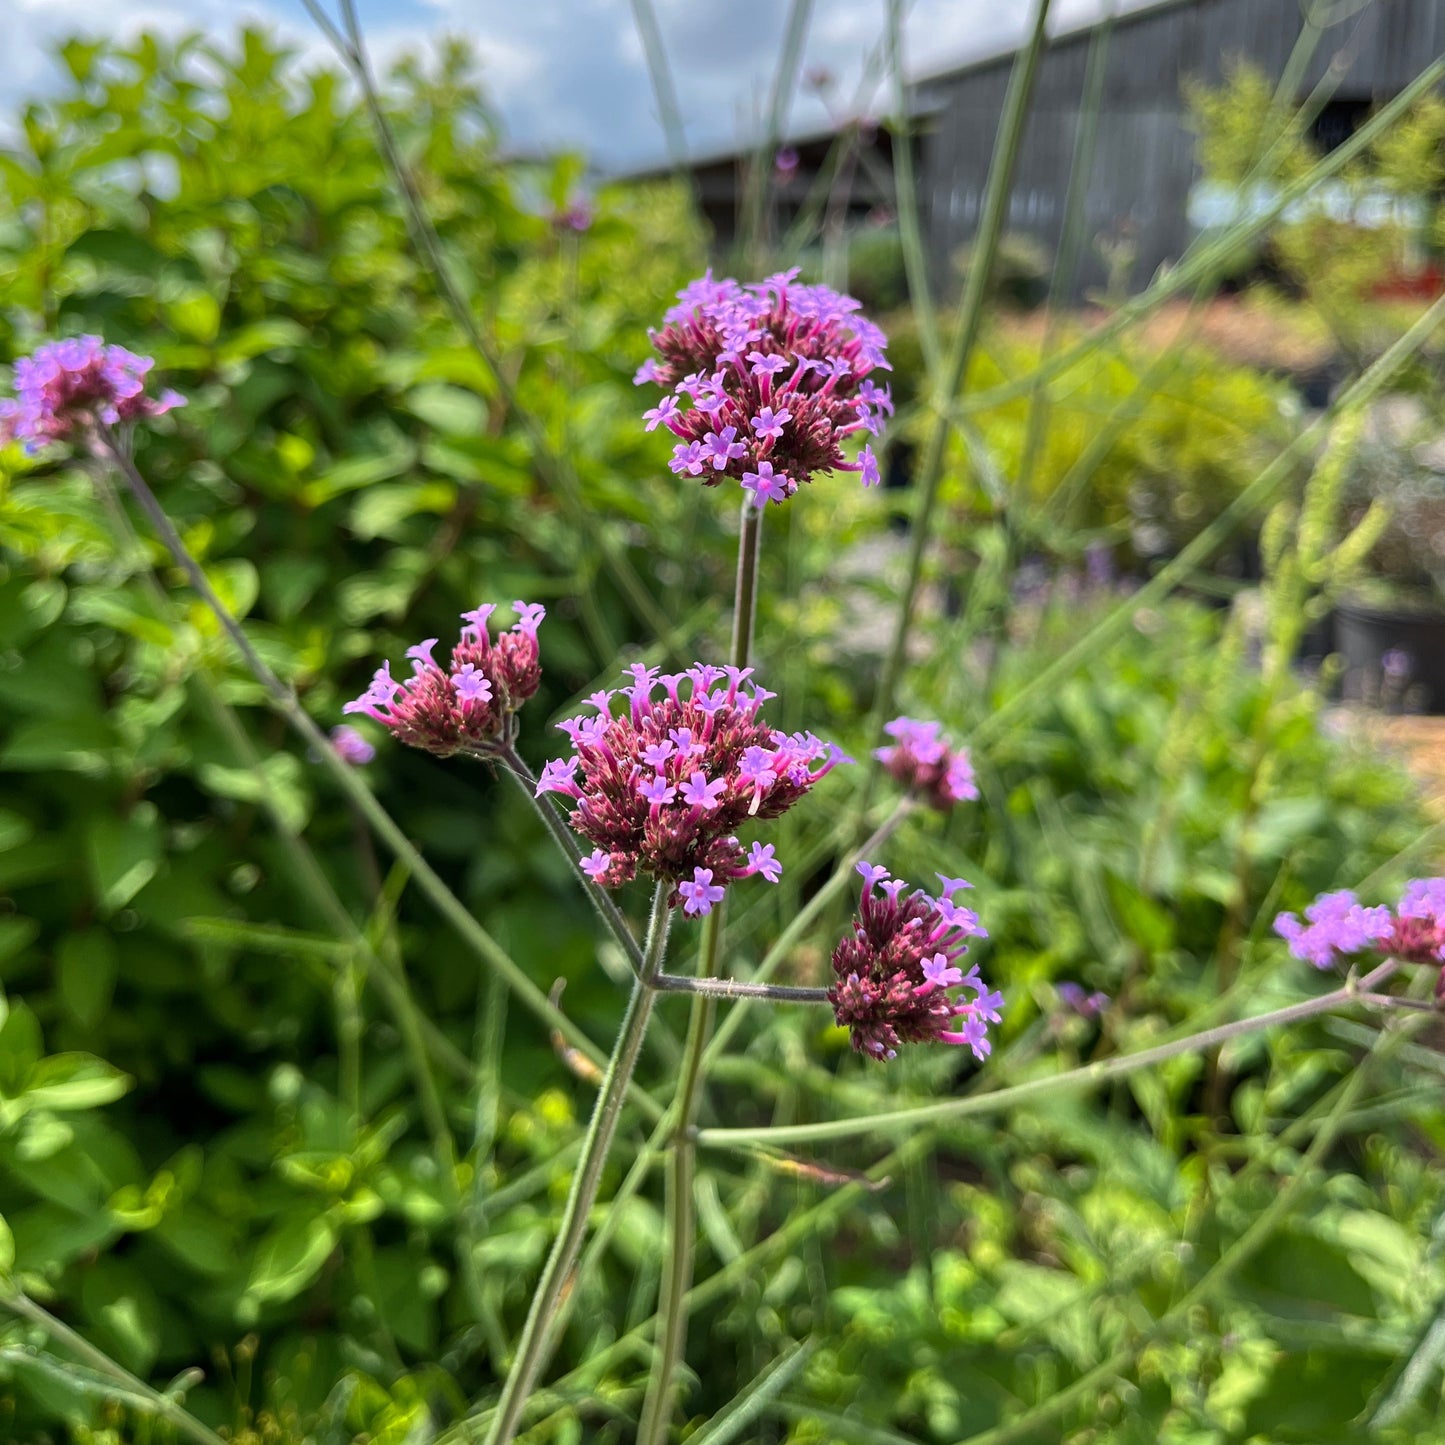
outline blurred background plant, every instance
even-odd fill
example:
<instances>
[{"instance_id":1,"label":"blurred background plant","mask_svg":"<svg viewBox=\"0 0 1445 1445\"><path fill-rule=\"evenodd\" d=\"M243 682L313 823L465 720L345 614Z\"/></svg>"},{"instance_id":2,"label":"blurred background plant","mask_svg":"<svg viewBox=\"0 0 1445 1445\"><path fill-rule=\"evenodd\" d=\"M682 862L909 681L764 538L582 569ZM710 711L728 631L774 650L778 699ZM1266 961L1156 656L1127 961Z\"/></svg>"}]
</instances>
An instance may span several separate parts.
<instances>
[{"instance_id":1,"label":"blurred background plant","mask_svg":"<svg viewBox=\"0 0 1445 1445\"><path fill-rule=\"evenodd\" d=\"M593 1083L380 861L359 824L293 752L199 603L166 600L149 575L166 560L80 468L30 460L0 451L0 1154L0 1274L156 1390L175 1380L192 1414L245 1445L469 1438L467 1411L495 1393L565 1193ZM535 764L556 750L541 722L667 635L691 658L725 633L734 544L729 518L672 482L630 383L665 301L706 264L707 235L683 183L595 183L577 160L507 162L465 46L396 68L384 104L500 377L478 360L407 241L407 219L354 90L252 31L237 40L65 45L65 87L21 116L21 140L0 158L0 346L11 359L51 333L93 331L149 354L191 405L144 442L145 469L217 587L315 718L331 722L373 665L487 597L546 601L545 680L522 745ZM1344 439L1309 435L1293 355L1352 377L1424 308L1373 304L1365 285L1411 238L1342 230L1327 265L1300 267L1314 222L1281 222L1266 242L1281 271L1212 330L1199 304L1114 332L1112 309L990 310L963 382L973 411L949 442L903 706L974 742L980 804L908 820L887 856L898 877L969 876L991 935L982 958L1009 1011L984 1087L1024 1081L1315 991L1268 931L1272 916L1334 886L1380 888L1437 866L1440 836L1399 764L1360 740L1293 664L1307 626L1391 549L1419 541L1406 500L1432 485L1397 446L1383 462L1361 413ZM699 1429L762 1375L752 1439L806 1441L1440 1441L1445 1222L1438 1030L1404 1034L1352 1015L1248 1040L1080 1095L807 1154L699 1152L699 1239L684 1418ZM902 487L884 505L837 480L770 518L757 661L789 728L812 726L863 756L902 575ZM384 747L369 772L378 793L478 918L596 1040L616 1031L624 971L529 811L492 777ZM631 1114L533 1441L627 1441L648 1377L664 1228L655 1152ZM818 1014L733 1006L711 1066L702 1123L802 1122L974 1089L956 1058L918 1054L890 1073L860 1062ZM0 1435L110 1445L180 1438L146 1393L52 1347L27 1317L0 1332ZM299 827L376 951L403 958L441 1042L443 1108L465 1151L451 1190L409 1089L399 1027L297 877L265 806ZM1265 80L1241 69L1224 92L1195 92L1205 171L1238 185L1268 133L1275 179L1297 181L1317 159ZM733 920L738 968L759 958L847 849L815 816L780 823L795 869ZM887 317L902 417L892 481L929 442L931 309ZM1384 135L1349 186L1435 192L1440 119L1432 100ZM906 229L876 215L843 247L850 282L880 308L906 299ZM665 999L638 1080L665 1102L679 1062L684 1007ZM1042 298L1049 267L1023 245L989 285L1016 307ZM818 982L841 908L783 956L781 978ZM1439 382L1438 351L1425 348L1394 385L1426 396ZM234 706L265 760L254 768L225 721ZM476 1300L456 1268L460 1248L478 1265ZM836 821L858 801L838 775Z\"/></svg>"}]
</instances>

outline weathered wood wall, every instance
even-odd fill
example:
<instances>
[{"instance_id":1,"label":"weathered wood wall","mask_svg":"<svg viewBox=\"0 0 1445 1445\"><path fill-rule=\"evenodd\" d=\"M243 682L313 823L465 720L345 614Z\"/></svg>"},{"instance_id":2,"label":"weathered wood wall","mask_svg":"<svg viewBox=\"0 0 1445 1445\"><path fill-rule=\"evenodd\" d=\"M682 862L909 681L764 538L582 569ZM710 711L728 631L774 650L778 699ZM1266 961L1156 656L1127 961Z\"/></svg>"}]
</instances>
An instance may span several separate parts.
<instances>
[{"instance_id":1,"label":"weathered wood wall","mask_svg":"<svg viewBox=\"0 0 1445 1445\"><path fill-rule=\"evenodd\" d=\"M1129 282L1141 288L1160 265L1179 258L1190 240L1187 199L1196 178L1193 134L1186 127L1181 89L1189 76L1217 83L1231 57L1247 57L1278 79L1303 29L1300 0L1180 0L1116 19L1105 41L1100 30L1076 32L1051 44L1042 57L1011 203L1008 230L1035 238L1052 257L1057 252L1082 109L1087 60L1091 44L1107 44L1103 98L1084 204L1076 293L1102 284L1107 274L1099 242L1126 235L1136 254ZM943 276L974 234L1013 57L1004 56L920 83L920 101L936 114L922 142L922 188L934 265ZM1364 10L1327 28L1306 70L1300 90L1308 92L1337 58L1347 66L1336 99L1381 100L1394 94L1445 51L1445 0L1374 0Z\"/></svg>"}]
</instances>

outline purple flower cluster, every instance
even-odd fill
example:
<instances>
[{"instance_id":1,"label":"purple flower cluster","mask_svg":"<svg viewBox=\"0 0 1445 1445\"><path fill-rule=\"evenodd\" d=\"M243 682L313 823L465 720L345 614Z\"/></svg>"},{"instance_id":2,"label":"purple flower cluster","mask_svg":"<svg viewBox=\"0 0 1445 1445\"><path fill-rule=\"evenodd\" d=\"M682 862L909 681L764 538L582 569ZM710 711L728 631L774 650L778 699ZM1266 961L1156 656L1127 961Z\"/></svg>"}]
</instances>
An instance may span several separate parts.
<instances>
[{"instance_id":1,"label":"purple flower cluster","mask_svg":"<svg viewBox=\"0 0 1445 1445\"><path fill-rule=\"evenodd\" d=\"M375 758L375 747L356 729L348 725L340 725L331 729L330 738L333 750L342 760L354 766L365 766Z\"/></svg>"},{"instance_id":2,"label":"purple flower cluster","mask_svg":"<svg viewBox=\"0 0 1445 1445\"><path fill-rule=\"evenodd\" d=\"M1304 910L1304 923L1294 913L1282 913L1275 919L1274 930L1287 941L1292 955L1321 969L1334 965L1340 958L1370 951L1411 963L1445 963L1445 877L1412 880L1406 887L1397 908L1361 906L1353 892L1346 890L1323 894Z\"/></svg>"},{"instance_id":3,"label":"purple flower cluster","mask_svg":"<svg viewBox=\"0 0 1445 1445\"><path fill-rule=\"evenodd\" d=\"M512 628L491 638L487 623L496 606L488 603L462 615L464 625L445 669L432 656L439 639L430 638L407 650L414 674L401 683L391 676L389 663L384 663L363 695L345 705L342 712L364 714L387 728L402 743L445 757L460 753L479 757L492 755L512 742L515 711L537 691L541 675L536 630L546 614L543 606L518 601L513 604L518 620Z\"/></svg>"},{"instance_id":4,"label":"purple flower cluster","mask_svg":"<svg viewBox=\"0 0 1445 1445\"><path fill-rule=\"evenodd\" d=\"M18 359L14 368L15 399L0 399L0 443L18 439L32 456L47 444L68 441L78 433L97 425L123 425L153 418L186 403L174 390L163 390L157 398L146 395L146 377L155 362L116 345L106 346L98 336L87 335L44 344L31 357Z\"/></svg>"},{"instance_id":5,"label":"purple flower cluster","mask_svg":"<svg viewBox=\"0 0 1445 1445\"><path fill-rule=\"evenodd\" d=\"M900 1043L933 1041L969 1046L980 1061L991 1052L987 1024L999 1022L1003 996L986 988L975 965L965 974L955 963L967 950L967 938L988 936L974 911L953 903L953 893L970 886L964 880L940 877L944 887L938 899L918 889L905 895L906 882L891 879L885 869L862 861L856 867L864 879L858 915L831 955L837 982L828 990L838 1024L850 1028L854 1049L880 1061L894 1058ZM974 990L974 997L966 1000L947 991L961 987Z\"/></svg>"},{"instance_id":6,"label":"purple flower cluster","mask_svg":"<svg viewBox=\"0 0 1445 1445\"><path fill-rule=\"evenodd\" d=\"M875 755L888 773L910 791L919 793L932 807L945 812L963 800L977 800L979 794L968 751L964 748L953 748L941 735L940 724L901 716L885 725L884 732L896 740L895 744L876 750Z\"/></svg>"},{"instance_id":7,"label":"purple flower cluster","mask_svg":"<svg viewBox=\"0 0 1445 1445\"><path fill-rule=\"evenodd\" d=\"M772 844L753 843L745 854L735 832L751 821L775 819L794 805L845 756L809 733L786 734L768 726L759 716L762 703L774 695L754 684L742 690L752 670L698 664L683 673L659 676L658 669L632 665L630 686L594 694L588 701L597 712L558 724L572 742L572 756L547 763L536 789L573 800L569 824L595 846L582 868L600 885L615 889L641 873L677 885L669 901L689 915L705 915L722 899L727 883L754 874L776 883L782 872ZM611 700L620 695L627 705L614 716Z\"/></svg>"},{"instance_id":8,"label":"purple flower cluster","mask_svg":"<svg viewBox=\"0 0 1445 1445\"><path fill-rule=\"evenodd\" d=\"M1072 981L1064 981L1055 985L1055 993L1063 1009L1082 1018L1091 1019L1098 1018L1111 1002L1109 996L1101 991L1086 993L1082 985Z\"/></svg>"},{"instance_id":9,"label":"purple flower cluster","mask_svg":"<svg viewBox=\"0 0 1445 1445\"><path fill-rule=\"evenodd\" d=\"M670 388L670 394L644 414L648 431L664 425L678 437L670 468L713 487L729 477L739 482L758 504L781 502L821 471L859 471L865 487L880 481L878 462L866 444L856 462L846 461L840 442L859 431L877 435L894 408L889 389L870 380L870 372L887 367L884 333L857 313L860 304L825 287L795 284L796 269L744 288L732 279L715 280L710 272L679 293L679 304L665 314L663 329L650 337L661 359L645 362L633 380Z\"/></svg>"}]
</instances>

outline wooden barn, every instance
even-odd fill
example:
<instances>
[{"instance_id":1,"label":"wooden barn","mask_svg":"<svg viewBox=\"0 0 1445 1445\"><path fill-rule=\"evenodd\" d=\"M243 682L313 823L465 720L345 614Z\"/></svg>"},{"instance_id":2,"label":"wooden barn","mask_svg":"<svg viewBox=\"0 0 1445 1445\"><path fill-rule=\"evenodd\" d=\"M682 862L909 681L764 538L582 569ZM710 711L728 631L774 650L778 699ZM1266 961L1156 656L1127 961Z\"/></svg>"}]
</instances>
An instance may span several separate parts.
<instances>
[{"instance_id":1,"label":"wooden barn","mask_svg":"<svg viewBox=\"0 0 1445 1445\"><path fill-rule=\"evenodd\" d=\"M1032 237L1051 255L1059 245L1073 164L1086 111L1085 98L1091 53L1100 69L1101 97L1082 198L1082 246L1076 289L1104 283L1109 253L1122 257L1134 287L1144 285L1160 264L1178 258L1191 239L1190 194L1198 176L1182 92L1191 77L1217 84L1233 59L1247 58L1273 79L1283 76L1305 28L1303 0L1162 0L1053 38L1041 59L1011 201L1008 231ZM1334 66L1339 80L1313 122L1314 140L1326 150L1344 141L1374 105L1391 97L1445 51L1445 0L1375 0L1363 6L1314 3L1315 12L1339 17L1323 30L1298 78L1298 97L1303 101ZM931 252L941 270L974 233L1013 57L1006 51L917 82L916 108L922 117L920 174Z\"/></svg>"},{"instance_id":2,"label":"wooden barn","mask_svg":"<svg viewBox=\"0 0 1445 1445\"><path fill-rule=\"evenodd\" d=\"M1249 60L1273 80L1284 76L1305 31L1304 13L1312 9L1324 25L1297 77L1297 98L1303 102L1333 68L1327 94L1312 123L1313 139L1327 151L1348 137L1373 106L1390 98L1445 52L1445 0L1155 0L1141 4L1122 0L1113 16L1053 32L1041 59L1011 200L1008 234L1029 238L1041 262L1050 262L1058 250L1076 155L1085 161L1079 254L1071 290L1076 295L1112 280L1138 290L1161 265L1179 257L1195 233L1189 204L1199 178L1183 93L1187 80L1219 83L1232 60ZM909 88L915 163L933 267L943 280L975 234L997 126L1015 55L1009 47L914 80ZM849 193L839 210L856 226L890 206L892 138L886 128L862 128L852 136ZM737 149L697 160L691 168L696 191L722 250L737 236L749 151ZM825 133L791 138L782 151L794 169L769 181L781 230L809 204L837 136ZM1091 72L1097 76L1099 102L1091 144L1084 125Z\"/></svg>"}]
</instances>

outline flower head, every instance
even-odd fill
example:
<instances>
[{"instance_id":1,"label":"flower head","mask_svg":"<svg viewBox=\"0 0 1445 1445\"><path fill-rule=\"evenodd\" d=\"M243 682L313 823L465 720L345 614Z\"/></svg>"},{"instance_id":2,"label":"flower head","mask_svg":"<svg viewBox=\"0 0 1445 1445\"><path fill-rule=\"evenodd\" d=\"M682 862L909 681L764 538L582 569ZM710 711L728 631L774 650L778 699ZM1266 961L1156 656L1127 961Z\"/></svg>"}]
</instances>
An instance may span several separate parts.
<instances>
[{"instance_id":1,"label":"flower head","mask_svg":"<svg viewBox=\"0 0 1445 1445\"><path fill-rule=\"evenodd\" d=\"M617 887L642 873L675 886L670 902L692 915L709 912L729 883L754 874L774 882L782 871L772 846L755 843L746 854L736 833L751 822L773 820L794 805L843 758L838 750L807 733L787 734L768 726L759 715L766 693L749 683L750 670L699 665L682 673L659 677L655 669L634 668L631 683L617 692L626 704L614 714L609 700L600 716L569 719L559 725L572 741L572 757L548 764L537 788L573 801L569 824L596 847L588 871L602 886Z\"/></svg>"},{"instance_id":2,"label":"flower head","mask_svg":"<svg viewBox=\"0 0 1445 1445\"><path fill-rule=\"evenodd\" d=\"M1382 907L1366 908L1360 905L1353 892L1342 890L1322 895L1306 908L1304 924L1292 913L1279 914L1274 923L1275 931L1286 940L1293 955L1320 968L1330 967L1340 956L1353 955L1373 946L1390 934L1393 922L1389 908Z\"/></svg>"},{"instance_id":3,"label":"flower head","mask_svg":"<svg viewBox=\"0 0 1445 1445\"><path fill-rule=\"evenodd\" d=\"M146 395L146 378L155 362L119 346L105 345L99 336L86 335L41 345L31 357L18 359L14 368L15 400L0 399L0 442L19 440L31 455L49 443L64 442L94 426L126 425L156 417L185 404L185 399L170 389L155 396Z\"/></svg>"},{"instance_id":4,"label":"flower head","mask_svg":"<svg viewBox=\"0 0 1445 1445\"><path fill-rule=\"evenodd\" d=\"M1065 981L1055 984L1055 992L1059 1003L1065 1011L1086 1019L1095 1019L1108 1007L1110 1000L1108 995L1100 991L1086 993L1082 985L1072 981Z\"/></svg>"},{"instance_id":5,"label":"flower head","mask_svg":"<svg viewBox=\"0 0 1445 1445\"><path fill-rule=\"evenodd\" d=\"M1349 890L1323 894L1304 910L1304 923L1292 913L1279 914L1274 923L1275 931L1287 941L1291 954L1320 968L1330 967L1341 957L1370 951L1404 962L1420 964L1445 964L1445 878L1435 877L1409 881L1404 889L1399 904L1393 909L1387 906L1363 907Z\"/></svg>"},{"instance_id":6,"label":"flower head","mask_svg":"<svg viewBox=\"0 0 1445 1445\"><path fill-rule=\"evenodd\" d=\"M932 807L945 812L961 801L978 799L979 794L967 748L953 748L943 737L939 723L920 721L901 716L885 725L884 732L896 740L895 744L876 750L875 755L889 773L908 789L921 795Z\"/></svg>"},{"instance_id":7,"label":"flower head","mask_svg":"<svg viewBox=\"0 0 1445 1445\"><path fill-rule=\"evenodd\" d=\"M839 1024L850 1028L854 1049L876 1060L891 1059L901 1043L932 1041L968 1045L980 1061L991 1051L986 1024L999 1021L1002 996L987 989L974 967L966 975L956 964L967 951L967 938L986 936L971 910L945 908L945 901L918 890L905 894L906 882L887 879L886 870L865 862L857 864L864 881L857 918L833 951L832 965L836 981L828 992ZM972 990L972 998L947 992L957 987Z\"/></svg>"},{"instance_id":8,"label":"flower head","mask_svg":"<svg viewBox=\"0 0 1445 1445\"><path fill-rule=\"evenodd\" d=\"M445 669L432 655L438 639L429 639L407 650L414 672L404 682L392 678L388 663L379 668L366 692L343 707L345 713L363 713L383 725L403 743L444 757L459 753L486 757L511 744L516 710L536 692L541 677L536 631L545 611L539 604L513 603L518 620L511 629L491 638L488 623L494 607L487 605L462 615L464 625ZM558 768L549 765L554 778Z\"/></svg>"},{"instance_id":9,"label":"flower head","mask_svg":"<svg viewBox=\"0 0 1445 1445\"><path fill-rule=\"evenodd\" d=\"M330 738L333 749L342 760L354 766L363 766L371 762L375 756L375 747L356 729L348 725L340 725L331 729Z\"/></svg>"},{"instance_id":10,"label":"flower head","mask_svg":"<svg viewBox=\"0 0 1445 1445\"><path fill-rule=\"evenodd\" d=\"M858 314L859 303L826 287L796 284L796 270L747 286L707 275L685 288L652 339L661 359L644 364L634 380L655 383L691 399L691 407L659 405L645 412L649 430L664 424L679 438L670 467L676 474L695 476L711 487L729 477L752 490L759 504L782 501L821 471L859 471L866 486L879 481L878 463L866 445L855 461L847 459L841 443L859 432L877 434L894 407L888 389L870 379L870 373L887 369L882 331Z\"/></svg>"}]
</instances>

